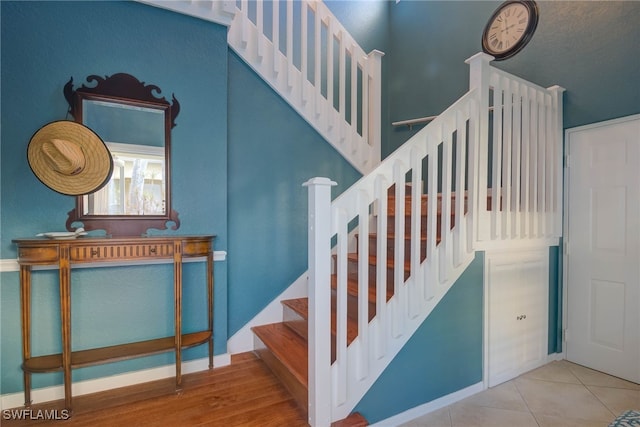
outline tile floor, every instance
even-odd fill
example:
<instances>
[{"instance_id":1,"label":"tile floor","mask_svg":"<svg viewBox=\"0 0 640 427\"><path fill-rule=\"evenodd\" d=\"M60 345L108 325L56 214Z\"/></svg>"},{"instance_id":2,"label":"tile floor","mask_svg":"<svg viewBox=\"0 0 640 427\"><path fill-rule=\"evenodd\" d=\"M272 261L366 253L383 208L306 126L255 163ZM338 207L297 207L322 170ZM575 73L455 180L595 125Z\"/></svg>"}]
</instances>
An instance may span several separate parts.
<instances>
[{"instance_id":1,"label":"tile floor","mask_svg":"<svg viewBox=\"0 0 640 427\"><path fill-rule=\"evenodd\" d=\"M403 427L579 427L606 427L620 414L629 409L640 410L640 385L619 379L563 360L552 362L515 379L479 393L447 407L440 409L404 424Z\"/></svg>"}]
</instances>

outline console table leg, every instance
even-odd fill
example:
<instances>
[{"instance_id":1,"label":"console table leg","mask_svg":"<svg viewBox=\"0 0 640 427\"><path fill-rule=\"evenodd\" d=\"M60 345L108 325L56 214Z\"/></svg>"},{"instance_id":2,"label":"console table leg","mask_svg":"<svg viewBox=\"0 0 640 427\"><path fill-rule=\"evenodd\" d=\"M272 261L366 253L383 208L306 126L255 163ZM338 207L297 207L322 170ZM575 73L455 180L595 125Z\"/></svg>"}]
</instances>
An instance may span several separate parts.
<instances>
[{"instance_id":1,"label":"console table leg","mask_svg":"<svg viewBox=\"0 0 640 427\"><path fill-rule=\"evenodd\" d=\"M20 267L20 290L21 312L22 342L23 362L30 358L31 304L31 266L25 265ZM25 370L23 365L23 377L25 401L25 406L28 407L31 405L31 374Z\"/></svg>"},{"instance_id":2,"label":"console table leg","mask_svg":"<svg viewBox=\"0 0 640 427\"><path fill-rule=\"evenodd\" d=\"M209 358L209 369L213 369L213 341L214 337L213 330L213 304L214 298L213 293L214 287L213 264L213 251L210 251L207 257L207 284L208 306L208 328L211 333L211 337L208 342Z\"/></svg>"},{"instance_id":3,"label":"console table leg","mask_svg":"<svg viewBox=\"0 0 640 427\"><path fill-rule=\"evenodd\" d=\"M72 393L71 356L71 306L70 283L70 274L69 247L63 245L60 247L59 270L60 302L61 312L62 357L62 364L64 380L65 408L71 411L72 407Z\"/></svg>"},{"instance_id":4,"label":"console table leg","mask_svg":"<svg viewBox=\"0 0 640 427\"><path fill-rule=\"evenodd\" d=\"M174 310L175 344L176 381L176 391L180 392L182 390L181 377L181 361L182 339L182 326L181 322L182 316L182 242L174 242Z\"/></svg>"}]
</instances>

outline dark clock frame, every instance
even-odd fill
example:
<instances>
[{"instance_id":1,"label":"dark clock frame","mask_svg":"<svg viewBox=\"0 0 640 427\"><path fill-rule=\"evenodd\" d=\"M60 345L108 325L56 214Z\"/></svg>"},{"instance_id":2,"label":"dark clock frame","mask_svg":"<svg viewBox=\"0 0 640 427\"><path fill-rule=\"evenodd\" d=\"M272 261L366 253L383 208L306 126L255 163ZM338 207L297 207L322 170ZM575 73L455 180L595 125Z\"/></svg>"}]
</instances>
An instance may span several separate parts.
<instances>
[{"instance_id":1,"label":"dark clock frame","mask_svg":"<svg viewBox=\"0 0 640 427\"><path fill-rule=\"evenodd\" d=\"M539 11L537 3L533 0L508 0L500 5L494 12L489 19L486 24L482 34L482 48L484 52L493 56L497 60L503 60L512 57L521 51L530 41L537 27L539 19ZM491 48L488 41L488 32L494 20L502 11L505 7L515 3L522 4L528 11L531 18L525 30L524 35L520 40L509 49L503 52L499 53L494 52Z\"/></svg>"}]
</instances>

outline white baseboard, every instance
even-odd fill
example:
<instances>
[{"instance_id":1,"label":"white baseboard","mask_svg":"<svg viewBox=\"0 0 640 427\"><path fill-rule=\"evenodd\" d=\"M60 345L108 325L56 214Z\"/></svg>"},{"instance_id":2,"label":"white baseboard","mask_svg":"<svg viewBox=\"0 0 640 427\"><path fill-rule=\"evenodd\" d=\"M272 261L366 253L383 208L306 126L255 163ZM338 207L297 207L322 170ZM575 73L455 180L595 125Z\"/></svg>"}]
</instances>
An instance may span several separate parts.
<instances>
[{"instance_id":1,"label":"white baseboard","mask_svg":"<svg viewBox=\"0 0 640 427\"><path fill-rule=\"evenodd\" d=\"M77 382L72 384L72 395L77 396L153 381L175 376L175 364L137 371L106 377ZM64 385L59 385L31 390L31 397L33 404L64 399ZM0 398L0 409L16 408L24 405L24 392L4 394ZM182 374L191 373L208 370L208 358L203 358L182 363ZM229 353L214 356L214 368L230 365L231 357Z\"/></svg>"},{"instance_id":2,"label":"white baseboard","mask_svg":"<svg viewBox=\"0 0 640 427\"><path fill-rule=\"evenodd\" d=\"M254 350L254 336L251 327L256 326L279 322L283 322L283 308L281 301L288 299L300 298L308 296L307 284L308 282L308 272L305 272L292 284L259 313L231 337L227 341L227 351L232 354L237 354Z\"/></svg>"},{"instance_id":3,"label":"white baseboard","mask_svg":"<svg viewBox=\"0 0 640 427\"><path fill-rule=\"evenodd\" d=\"M547 363L551 363L550 362L563 360L565 359L565 355L564 352L560 352L562 353L553 353L548 355L547 358Z\"/></svg>"},{"instance_id":4,"label":"white baseboard","mask_svg":"<svg viewBox=\"0 0 640 427\"><path fill-rule=\"evenodd\" d=\"M394 416L378 422L371 425L371 427L394 427L408 422L432 412L457 402L471 396L484 390L483 382L480 382L455 392L403 412Z\"/></svg>"}]
</instances>

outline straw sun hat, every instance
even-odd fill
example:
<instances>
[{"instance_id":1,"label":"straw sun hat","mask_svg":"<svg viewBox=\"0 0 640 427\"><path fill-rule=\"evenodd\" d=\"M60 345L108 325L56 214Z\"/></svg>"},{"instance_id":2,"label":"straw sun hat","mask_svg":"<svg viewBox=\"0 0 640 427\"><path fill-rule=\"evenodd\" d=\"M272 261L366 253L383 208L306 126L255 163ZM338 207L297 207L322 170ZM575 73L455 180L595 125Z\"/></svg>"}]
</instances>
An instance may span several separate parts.
<instances>
[{"instance_id":1,"label":"straw sun hat","mask_svg":"<svg viewBox=\"0 0 640 427\"><path fill-rule=\"evenodd\" d=\"M40 181L51 189L66 195L80 195L92 193L100 189L107 183L111 176L113 164L110 152L100 137L88 127L72 121L57 121L48 124L39 129L32 137L28 146L27 155L29 164L33 172Z\"/></svg>"}]
</instances>

